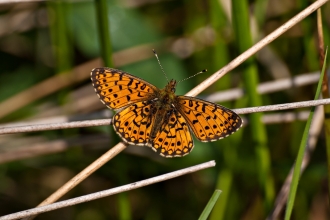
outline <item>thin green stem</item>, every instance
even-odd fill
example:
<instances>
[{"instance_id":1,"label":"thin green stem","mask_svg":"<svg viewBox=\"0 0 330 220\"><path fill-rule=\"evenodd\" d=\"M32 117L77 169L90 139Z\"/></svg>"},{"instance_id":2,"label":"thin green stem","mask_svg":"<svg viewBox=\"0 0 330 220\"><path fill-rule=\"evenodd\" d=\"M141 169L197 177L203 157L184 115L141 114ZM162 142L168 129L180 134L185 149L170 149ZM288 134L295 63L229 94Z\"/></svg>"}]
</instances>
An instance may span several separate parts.
<instances>
[{"instance_id":1,"label":"thin green stem","mask_svg":"<svg viewBox=\"0 0 330 220\"><path fill-rule=\"evenodd\" d=\"M95 0L95 4L96 10L97 21L100 44L100 49L103 61L105 66L111 67L113 66L112 55L112 49L110 35L110 27L108 15L108 10L107 1L105 0Z\"/></svg>"},{"instance_id":2,"label":"thin green stem","mask_svg":"<svg viewBox=\"0 0 330 220\"><path fill-rule=\"evenodd\" d=\"M199 216L199 220L206 220L209 216L209 215L218 199L222 191L217 189L213 194L211 198L207 204L200 217Z\"/></svg>"},{"instance_id":3,"label":"thin green stem","mask_svg":"<svg viewBox=\"0 0 330 220\"><path fill-rule=\"evenodd\" d=\"M214 219L220 220L224 219L225 214L227 210L227 205L229 202L229 198L230 192L232 189L233 178L233 174L232 170L228 169L222 169L218 174L218 178L216 187L222 190L223 192L222 191L221 203L216 203L214 208L211 214L210 219Z\"/></svg>"},{"instance_id":4,"label":"thin green stem","mask_svg":"<svg viewBox=\"0 0 330 220\"><path fill-rule=\"evenodd\" d=\"M270 156L268 148L268 141L266 133L266 129L264 125L261 121L262 113L257 113L250 116L251 136L255 147L258 164L258 175L259 183L262 187L264 191L266 209L270 209L272 203L274 198L274 186L271 174L270 166L271 166ZM246 0L233 0L232 3L233 19L233 23L235 31L235 35L237 40L239 51L243 52L253 45L250 30L248 5ZM261 106L262 104L261 97L256 90L259 82L257 67L254 58L250 57L244 64L244 70L242 70L243 74L244 84L248 97L250 106Z\"/></svg>"},{"instance_id":5,"label":"thin green stem","mask_svg":"<svg viewBox=\"0 0 330 220\"><path fill-rule=\"evenodd\" d=\"M305 128L302 139L299 149L296 161L294 167L293 175L292 180L290 187L290 189L287 206L285 216L285 220L290 220L293 207L298 186L300 175L300 170L303 158L305 152L309 134L309 130L313 117L315 109L313 106L307 122ZM314 100L318 99L319 95L320 96L322 84L322 80L324 75L325 70L326 62L324 62L321 75L315 95ZM327 56L327 51L326 50L325 61Z\"/></svg>"},{"instance_id":6,"label":"thin green stem","mask_svg":"<svg viewBox=\"0 0 330 220\"><path fill-rule=\"evenodd\" d=\"M219 168L217 175L217 179L216 188L220 189L223 191L221 199L222 202L216 203L211 214L209 219L218 220L222 220L226 214L230 215L227 208L230 193L232 189L232 183L234 175L233 170L238 161L236 156L226 157L226 155L237 155L237 149L233 146L238 146L239 141L241 136L230 137L238 140L234 142L238 144L236 145L228 140L223 140L221 148L214 148L218 151L222 151L221 155L224 165ZM228 46L224 36L223 35L224 31L228 28L228 20L222 6L218 0L209 0L209 8L210 24L215 32L215 42L211 52L212 56L210 68L207 69L211 72L214 72L226 65L229 61L229 55ZM224 77L215 84L217 90L229 89L232 85L231 83L232 75L228 74L228 75ZM230 108L233 107L231 102L220 103ZM237 209L231 209L230 212L237 212Z\"/></svg>"},{"instance_id":7,"label":"thin green stem","mask_svg":"<svg viewBox=\"0 0 330 220\"><path fill-rule=\"evenodd\" d=\"M67 23L68 23L67 18L67 9L68 11L67 3L62 1L48 1L47 5L50 23L50 27L52 43L55 56L56 64L56 72L59 73L69 70L72 66L72 44L69 39Z\"/></svg>"}]
</instances>

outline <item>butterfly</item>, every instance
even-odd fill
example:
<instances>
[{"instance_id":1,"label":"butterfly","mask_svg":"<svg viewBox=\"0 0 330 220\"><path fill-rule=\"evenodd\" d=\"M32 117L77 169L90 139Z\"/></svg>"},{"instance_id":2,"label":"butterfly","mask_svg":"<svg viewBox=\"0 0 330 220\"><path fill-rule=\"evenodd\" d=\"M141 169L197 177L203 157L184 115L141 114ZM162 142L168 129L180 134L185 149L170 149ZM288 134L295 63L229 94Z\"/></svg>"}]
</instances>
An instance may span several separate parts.
<instances>
[{"instance_id":1,"label":"butterfly","mask_svg":"<svg viewBox=\"0 0 330 220\"><path fill-rule=\"evenodd\" d=\"M91 71L91 78L95 91L101 100L108 108L119 111L113 116L112 121L113 126L117 134L121 137L124 142L134 145L149 146L156 152L165 157L179 157L184 156L190 153L194 146L192 132L197 139L203 142L215 141L227 137L236 131L242 126L243 122L239 115L229 109L217 104L193 97L176 95L175 90L177 83L174 79L170 80L164 89L159 89L146 81L123 71L111 68L103 67L101 68L96 68Z\"/></svg>"}]
</instances>

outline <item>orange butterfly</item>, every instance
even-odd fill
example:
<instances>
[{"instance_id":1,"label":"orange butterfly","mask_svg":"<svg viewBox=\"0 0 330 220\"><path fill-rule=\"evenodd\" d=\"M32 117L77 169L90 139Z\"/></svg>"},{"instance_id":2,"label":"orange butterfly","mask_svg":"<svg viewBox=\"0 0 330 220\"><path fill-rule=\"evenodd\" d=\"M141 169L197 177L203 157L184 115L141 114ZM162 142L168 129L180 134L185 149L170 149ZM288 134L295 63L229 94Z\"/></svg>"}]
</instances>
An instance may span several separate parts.
<instances>
[{"instance_id":1,"label":"orange butterfly","mask_svg":"<svg viewBox=\"0 0 330 220\"><path fill-rule=\"evenodd\" d=\"M159 89L153 85L137 77L123 71L111 68L94 68L91 73L91 79L95 90L100 99L108 108L116 110L120 109L113 117L112 121L114 128L117 133L126 143L134 145L147 145L164 157L179 157L187 155L193 149L194 145L191 133L191 129L198 140L204 142L215 141L227 137L239 129L242 125L242 120L235 112L220 105L192 97L175 95L176 80L170 80L164 89Z\"/></svg>"}]
</instances>

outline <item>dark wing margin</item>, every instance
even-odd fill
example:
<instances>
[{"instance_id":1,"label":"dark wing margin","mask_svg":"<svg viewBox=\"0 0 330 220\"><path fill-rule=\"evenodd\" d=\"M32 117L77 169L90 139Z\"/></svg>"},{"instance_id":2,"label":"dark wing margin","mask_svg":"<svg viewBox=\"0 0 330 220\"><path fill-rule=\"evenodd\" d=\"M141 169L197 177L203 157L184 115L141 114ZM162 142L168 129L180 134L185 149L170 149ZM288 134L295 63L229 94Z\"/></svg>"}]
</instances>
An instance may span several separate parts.
<instances>
[{"instance_id":1,"label":"dark wing margin","mask_svg":"<svg viewBox=\"0 0 330 220\"><path fill-rule=\"evenodd\" d=\"M141 79L123 71L111 68L103 67L101 68L96 68L91 71L91 78L94 89L100 99L108 108L113 109L119 109L123 107L127 106L133 103L150 99L154 97L159 90L151 84Z\"/></svg>"}]
</instances>

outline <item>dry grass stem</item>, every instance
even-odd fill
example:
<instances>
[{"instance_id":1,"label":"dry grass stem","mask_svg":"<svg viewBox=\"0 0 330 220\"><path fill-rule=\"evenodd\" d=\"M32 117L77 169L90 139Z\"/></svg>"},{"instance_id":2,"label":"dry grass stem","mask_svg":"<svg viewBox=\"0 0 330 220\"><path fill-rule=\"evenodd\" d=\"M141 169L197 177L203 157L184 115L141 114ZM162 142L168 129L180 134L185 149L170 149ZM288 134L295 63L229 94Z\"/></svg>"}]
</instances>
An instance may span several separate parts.
<instances>
[{"instance_id":1,"label":"dry grass stem","mask_svg":"<svg viewBox=\"0 0 330 220\"><path fill-rule=\"evenodd\" d=\"M269 82L259 84L257 88L258 93L261 94L266 94L283 90L311 84L316 83L318 82L320 75L319 71L314 73L300 75L292 78L284 79L277 80ZM240 98L244 96L244 90L241 88L233 88L235 89L230 89L225 91L217 92L210 95L204 96L202 98L212 102L218 102L234 100Z\"/></svg>"},{"instance_id":2,"label":"dry grass stem","mask_svg":"<svg viewBox=\"0 0 330 220\"><path fill-rule=\"evenodd\" d=\"M322 14L321 9L318 9L317 12L317 21L318 39L318 46L320 58L320 69L322 69L324 61L325 56L324 45L324 36L323 31ZM327 77L327 74L326 74L323 76ZM328 80L325 80L325 82L328 82Z\"/></svg>"},{"instance_id":3,"label":"dry grass stem","mask_svg":"<svg viewBox=\"0 0 330 220\"><path fill-rule=\"evenodd\" d=\"M31 132L47 130L63 129L72 128L85 127L94 126L111 125L111 119L99 119L97 120L92 120L73 122L59 123L39 125L34 125L14 127L10 127L0 128L0 134L10 134L26 132ZM259 112L274 111L290 109L308 107L322 105L330 104L330 99L323 99L319 100L315 100L299 102L281 104L265 106L234 109L235 112L239 114L247 114Z\"/></svg>"},{"instance_id":4,"label":"dry grass stem","mask_svg":"<svg viewBox=\"0 0 330 220\"><path fill-rule=\"evenodd\" d=\"M70 180L61 187L37 206L38 207L53 203L56 201L81 182L106 163L126 148L126 146L124 143L120 142L100 157L87 167ZM27 219L31 219L34 217L31 217ZM28 215L29 216L32 214Z\"/></svg>"},{"instance_id":5,"label":"dry grass stem","mask_svg":"<svg viewBox=\"0 0 330 220\"><path fill-rule=\"evenodd\" d=\"M186 168L162 175L144 180L122 186L107 190L102 191L95 193L90 194L59 202L53 204L35 208L23 211L8 215L0 217L0 220L8 220L22 218L54 210L61 208L70 206L85 202L86 202L102 198L108 196L131 190L139 188L159 182L178 177L184 175L215 166L215 161L211 161Z\"/></svg>"},{"instance_id":6,"label":"dry grass stem","mask_svg":"<svg viewBox=\"0 0 330 220\"><path fill-rule=\"evenodd\" d=\"M257 89L260 94L266 94L272 92L281 91L289 88L312 84L319 80L319 71L314 73L304 74L294 77L291 79L283 79L265 83L260 84ZM101 118L110 118L112 114L107 110L103 110L95 113L77 116L62 116L50 117L43 119L39 119L31 121L25 121L3 124L0 125L1 128L9 127L28 126L58 123L69 122L94 119ZM212 95L203 96L200 98L213 102L218 102L234 100L240 98L244 95L244 90L240 88L236 88L227 90L211 94Z\"/></svg>"},{"instance_id":7,"label":"dry grass stem","mask_svg":"<svg viewBox=\"0 0 330 220\"><path fill-rule=\"evenodd\" d=\"M73 70L71 75L69 72L58 74L43 81L5 100L0 103L0 118L1 118L21 108L34 101L53 93L54 92L73 84L80 82L88 77L86 73L85 74L86 69L92 69L96 66L102 65L100 59L96 59L83 64L78 66Z\"/></svg>"},{"instance_id":8,"label":"dry grass stem","mask_svg":"<svg viewBox=\"0 0 330 220\"><path fill-rule=\"evenodd\" d=\"M63 129L71 128L88 127L94 126L109 125L111 124L111 119L99 119L97 120L91 120L72 122L57 123L51 124L32 125L26 126L10 127L0 128L0 134L10 134L26 132L31 132L48 130Z\"/></svg>"},{"instance_id":9,"label":"dry grass stem","mask_svg":"<svg viewBox=\"0 0 330 220\"><path fill-rule=\"evenodd\" d=\"M0 159L0 164L2 164L23 159L36 157L38 156L51 154L58 153L65 151L72 147L77 146L83 147L87 145L89 146L92 145L94 150L96 148L100 149L100 147L108 149L107 145L110 143L110 137L107 135L102 135L98 134L96 135L84 135L66 139L46 140L40 141L36 143L26 143L22 145L25 142L29 142L27 138L14 137L2 144L2 146L10 141L12 145L5 149L1 148ZM15 145L18 147L11 147Z\"/></svg>"},{"instance_id":10,"label":"dry grass stem","mask_svg":"<svg viewBox=\"0 0 330 220\"><path fill-rule=\"evenodd\" d=\"M100 58L98 58L77 66L71 71L64 72L53 76L9 98L5 100L0 103L0 119L11 113L37 100L69 86L87 79L91 76L89 73L93 68L103 66ZM144 60L153 56L151 52L152 48L157 47L158 44L146 44L134 47L114 53L113 58L115 66L120 66ZM126 57L126 59L122 59L122 57ZM128 56L132 59L127 59ZM133 54L139 54L134 56Z\"/></svg>"},{"instance_id":11,"label":"dry grass stem","mask_svg":"<svg viewBox=\"0 0 330 220\"><path fill-rule=\"evenodd\" d=\"M211 76L205 80L185 95L192 96L196 96L227 73L242 63L247 59L253 55L267 45L273 41L278 37L284 33L289 29L316 10L329 0L318 0L299 13L284 24L268 35L257 43L252 47L247 50L221 69L216 72Z\"/></svg>"},{"instance_id":12,"label":"dry grass stem","mask_svg":"<svg viewBox=\"0 0 330 220\"><path fill-rule=\"evenodd\" d=\"M65 151L72 146L84 146L89 145L106 147L106 145L110 143L109 140L109 136L103 135L85 135L83 136L79 136L72 139L58 139L50 141L35 143L34 144L20 145L17 149L3 150L0 154L0 164L2 164L14 161L41 156L42 155L57 153ZM308 111L301 111L299 112L291 112L281 113L267 114L262 116L262 122L266 124L287 123L299 120L303 121L307 120L310 112ZM145 153L140 151L140 148L130 148L127 152L141 156L150 156L150 159L158 159L153 157L154 151L147 155ZM248 119L243 117L244 125L245 127L249 123ZM21 141L19 137L16 137L11 139L14 141Z\"/></svg>"},{"instance_id":13,"label":"dry grass stem","mask_svg":"<svg viewBox=\"0 0 330 220\"><path fill-rule=\"evenodd\" d=\"M0 4L6 4L21 3L36 2L41 2L46 0L0 0Z\"/></svg>"},{"instance_id":14,"label":"dry grass stem","mask_svg":"<svg viewBox=\"0 0 330 220\"><path fill-rule=\"evenodd\" d=\"M291 109L316 106L323 105L325 105L330 104L330 98L328 99L314 100L298 102L281 104L272 105L256 107L244 108L238 109L234 109L234 111L238 114L249 114L253 113L271 111L275 111Z\"/></svg>"},{"instance_id":15,"label":"dry grass stem","mask_svg":"<svg viewBox=\"0 0 330 220\"><path fill-rule=\"evenodd\" d=\"M282 123L286 123L295 121L299 120L303 121L307 120L308 117L310 113L309 111L302 111L300 112L289 112L283 113L267 114L262 116L262 122L265 124L271 124ZM246 122L246 121L247 120L243 121Z\"/></svg>"},{"instance_id":16,"label":"dry grass stem","mask_svg":"<svg viewBox=\"0 0 330 220\"><path fill-rule=\"evenodd\" d=\"M108 109L104 109L104 110L99 111L81 115L72 115L74 116L68 115L62 115L47 117L35 119L32 119L24 121L13 122L9 123L1 124L0 125L1 128L10 127L29 126L34 125L38 125L47 124L72 122L79 121L94 120L111 118L113 116L113 112Z\"/></svg>"},{"instance_id":17,"label":"dry grass stem","mask_svg":"<svg viewBox=\"0 0 330 220\"><path fill-rule=\"evenodd\" d=\"M14 161L50 154L62 152L66 150L72 146L97 145L104 145L109 143L109 137L104 135L86 135L68 139L58 139L51 141L42 142L33 144L29 144L25 146L19 146L19 148L11 150L5 150L0 153L0 164L2 164ZM266 124L287 123L292 122L298 120L304 121L308 118L309 112L307 111L302 111L300 112L293 112L269 114L262 116L262 122ZM245 127L248 123L248 119L243 118ZM16 137L11 141L16 141L20 137Z\"/></svg>"}]
</instances>

